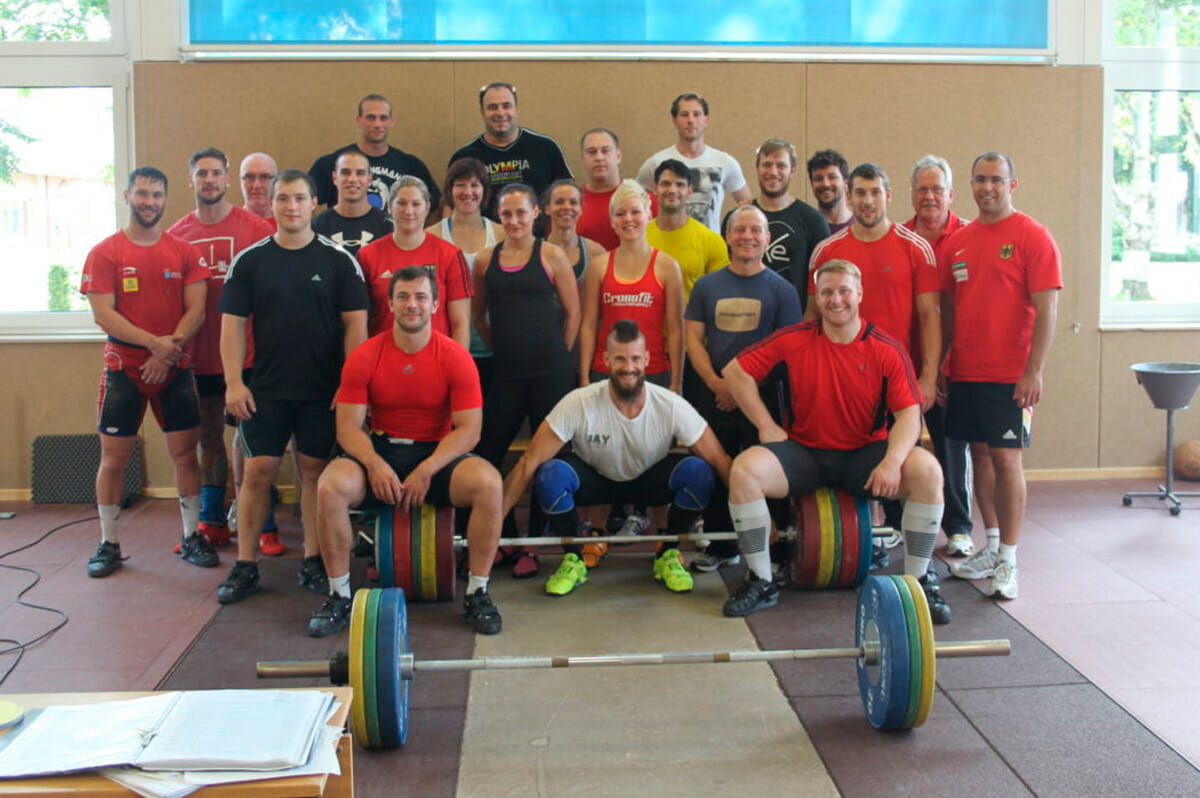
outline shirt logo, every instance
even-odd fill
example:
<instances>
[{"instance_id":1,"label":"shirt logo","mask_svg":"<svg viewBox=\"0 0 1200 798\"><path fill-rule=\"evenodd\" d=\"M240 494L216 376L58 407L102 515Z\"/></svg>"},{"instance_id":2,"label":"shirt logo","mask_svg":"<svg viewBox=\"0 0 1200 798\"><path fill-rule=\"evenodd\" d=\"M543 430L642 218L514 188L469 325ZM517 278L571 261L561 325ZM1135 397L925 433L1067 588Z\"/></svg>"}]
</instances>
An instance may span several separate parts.
<instances>
[{"instance_id":1,"label":"shirt logo","mask_svg":"<svg viewBox=\"0 0 1200 798\"><path fill-rule=\"evenodd\" d=\"M122 281L123 292L130 293L138 292L139 288L138 277L125 277Z\"/></svg>"},{"instance_id":2,"label":"shirt logo","mask_svg":"<svg viewBox=\"0 0 1200 798\"><path fill-rule=\"evenodd\" d=\"M1014 252L1014 245L1010 244L1004 244L1000 246L999 254L1000 258L1006 260L1011 258Z\"/></svg>"},{"instance_id":3,"label":"shirt logo","mask_svg":"<svg viewBox=\"0 0 1200 798\"><path fill-rule=\"evenodd\" d=\"M956 282L965 282L968 278L967 261L962 261L952 265L951 267L953 276Z\"/></svg>"},{"instance_id":4,"label":"shirt logo","mask_svg":"<svg viewBox=\"0 0 1200 798\"><path fill-rule=\"evenodd\" d=\"M647 308L653 306L653 296L649 291L632 294L617 294L606 292L603 295L602 300L604 304L619 307L640 307Z\"/></svg>"},{"instance_id":5,"label":"shirt logo","mask_svg":"<svg viewBox=\"0 0 1200 798\"><path fill-rule=\"evenodd\" d=\"M128 276L137 276L137 267L127 266L122 269L123 275Z\"/></svg>"},{"instance_id":6,"label":"shirt logo","mask_svg":"<svg viewBox=\"0 0 1200 798\"><path fill-rule=\"evenodd\" d=\"M414 369L412 364L408 364L404 367L403 372L405 374L414 374Z\"/></svg>"},{"instance_id":7,"label":"shirt logo","mask_svg":"<svg viewBox=\"0 0 1200 798\"><path fill-rule=\"evenodd\" d=\"M164 278L168 280L173 279L182 279L183 275L182 272L176 272L169 270L164 270Z\"/></svg>"},{"instance_id":8,"label":"shirt logo","mask_svg":"<svg viewBox=\"0 0 1200 798\"><path fill-rule=\"evenodd\" d=\"M608 444L611 439L611 435L593 434L589 434L586 436L588 444L595 446L604 446Z\"/></svg>"},{"instance_id":9,"label":"shirt logo","mask_svg":"<svg viewBox=\"0 0 1200 798\"><path fill-rule=\"evenodd\" d=\"M381 274L378 279L383 280L389 280L392 276L392 272L389 268Z\"/></svg>"},{"instance_id":10,"label":"shirt logo","mask_svg":"<svg viewBox=\"0 0 1200 798\"><path fill-rule=\"evenodd\" d=\"M1016 440L1017 436L1013 430L1009 429L1001 436L1003 440Z\"/></svg>"}]
</instances>

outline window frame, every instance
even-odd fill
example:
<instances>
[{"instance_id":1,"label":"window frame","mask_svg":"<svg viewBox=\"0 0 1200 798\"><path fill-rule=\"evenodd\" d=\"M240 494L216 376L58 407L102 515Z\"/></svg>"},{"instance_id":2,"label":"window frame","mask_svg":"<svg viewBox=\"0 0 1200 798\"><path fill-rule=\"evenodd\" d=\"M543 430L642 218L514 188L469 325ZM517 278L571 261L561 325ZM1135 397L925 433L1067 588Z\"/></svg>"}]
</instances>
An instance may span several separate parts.
<instances>
[{"instance_id":1,"label":"window frame","mask_svg":"<svg viewBox=\"0 0 1200 798\"><path fill-rule=\"evenodd\" d=\"M111 0L109 12L111 37L108 41L90 42L0 42L0 86L27 88L107 88L112 92L113 106L114 176L128 174L132 161L132 110L130 96L132 62L129 52L130 31L134 26L128 16L127 0ZM91 313L86 311L8 312L0 313L0 342L53 341L87 341L102 340L104 335L96 326ZM122 205L122 180L114 179L114 230Z\"/></svg>"},{"instance_id":2,"label":"window frame","mask_svg":"<svg viewBox=\"0 0 1200 798\"><path fill-rule=\"evenodd\" d=\"M1115 218L1115 181L1113 157L1114 115L1117 91L1165 91L1200 92L1200 48L1177 48L1118 46L1115 41L1116 0L1104 0L1102 20L1102 63L1104 68L1103 171L1103 196L1101 218L1101 260L1099 316L1101 330L1154 329L1200 329L1200 302L1169 302L1160 300L1118 303L1110 300L1108 285L1114 265L1112 259L1112 229Z\"/></svg>"}]
</instances>

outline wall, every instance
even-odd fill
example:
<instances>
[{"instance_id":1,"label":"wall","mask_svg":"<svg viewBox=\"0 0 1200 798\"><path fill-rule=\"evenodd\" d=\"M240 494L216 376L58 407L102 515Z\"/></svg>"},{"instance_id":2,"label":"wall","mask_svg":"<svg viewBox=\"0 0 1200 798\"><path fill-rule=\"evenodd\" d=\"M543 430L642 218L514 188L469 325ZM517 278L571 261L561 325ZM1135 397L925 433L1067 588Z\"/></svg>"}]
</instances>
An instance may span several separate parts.
<instances>
[{"instance_id":1,"label":"wall","mask_svg":"<svg viewBox=\"0 0 1200 798\"><path fill-rule=\"evenodd\" d=\"M613 127L623 139L623 174L631 176L647 155L673 142L669 101L682 90L700 91L712 104L708 141L739 159L754 189L753 151L766 136L785 136L804 157L819 148L836 147L854 164L868 159L882 165L894 179L891 217L902 221L912 214L906 180L912 163L929 151L949 158L960 190L953 209L970 218L974 210L967 181L971 159L981 151L998 148L1012 155L1018 171L1017 205L1050 227L1063 252L1066 286L1060 298L1058 325L1028 464L1033 469L1114 469L1160 465L1163 457L1163 424L1126 367L1145 359L1200 359L1200 331L1099 332L1102 72L1094 67L596 61L397 61L137 63L133 74L137 162L164 167L172 186L167 218L176 219L191 207L186 181L186 156L199 146L218 145L236 162L250 150L274 153L281 166L307 169L316 157L355 140L354 105L363 94L380 91L392 100L397 121L391 142L423 158L440 180L448 155L481 131L476 91L492 79L507 79L519 87L521 123L557 138L578 173L578 136L593 125ZM0 345L14 385L38 384L40 389L0 398L0 434L13 443L0 461L0 490L29 486L29 445L36 434L92 430L98 345L65 343ZM170 468L156 431L148 434L148 466L152 485L170 485ZM1200 437L1200 413L1180 413L1177 423L1179 439ZM43 391L45 364L54 363L53 391ZM806 179L793 182L795 194L811 201Z\"/></svg>"}]
</instances>

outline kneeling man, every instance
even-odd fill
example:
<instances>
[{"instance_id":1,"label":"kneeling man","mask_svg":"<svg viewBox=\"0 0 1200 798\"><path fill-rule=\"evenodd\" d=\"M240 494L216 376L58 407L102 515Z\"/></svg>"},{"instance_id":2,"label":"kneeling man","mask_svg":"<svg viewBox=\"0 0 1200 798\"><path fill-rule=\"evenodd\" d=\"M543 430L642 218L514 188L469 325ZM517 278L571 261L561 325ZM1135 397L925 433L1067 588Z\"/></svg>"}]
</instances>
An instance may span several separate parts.
<instances>
[{"instance_id":1,"label":"kneeling man","mask_svg":"<svg viewBox=\"0 0 1200 798\"><path fill-rule=\"evenodd\" d=\"M616 321L606 341L605 359L611 378L567 393L538 428L526 452L504 482L504 512L508 512L533 480L533 499L549 517L552 535L574 536L578 528L578 506L631 503L648 505L659 510L667 504L666 534L685 534L706 507L719 477L727 483L730 460L705 420L680 395L644 380L649 359L645 337L635 321ZM677 543L666 543L655 559L653 577L675 593L693 589L693 578L683 565ZM547 582L546 591L552 595L565 595L587 580L587 568L580 556L581 546L567 546L563 561ZM692 456L669 452L677 440L691 451ZM555 457L567 442L572 443L572 453Z\"/></svg>"},{"instance_id":2,"label":"kneeling man","mask_svg":"<svg viewBox=\"0 0 1200 798\"><path fill-rule=\"evenodd\" d=\"M757 428L762 445L748 448L734 460L730 476L730 511L749 570L746 582L729 597L723 609L727 616L743 616L778 603L778 589L772 581L768 548L770 516L765 499L806 493L823 486L832 486L859 496L905 499L902 526L906 542L905 573L920 578L934 623L948 623L952 611L938 592L936 574L927 571L943 513L942 473L934 456L916 445L921 431L921 392L904 344L858 316L863 293L859 268L846 260L831 260L817 269L815 299L821 318L786 328L742 351L722 372L737 405ZM787 431L777 424L762 403L756 386L781 361L788 367L792 421ZM889 430L888 415L895 416Z\"/></svg>"},{"instance_id":3,"label":"kneeling man","mask_svg":"<svg viewBox=\"0 0 1200 798\"><path fill-rule=\"evenodd\" d=\"M468 507L469 580L462 618L480 634L498 634L502 620L486 589L501 527L502 484L499 474L488 462L469 453L479 440L482 421L482 399L477 370L467 350L448 336L433 330L430 322L437 305L437 285L423 266L408 266L397 271L388 286L394 320L391 328L365 341L346 360L336 401L337 441L341 452L324 471L318 483L321 552L329 578L330 595L310 620L309 634L318 637L335 633L348 625L351 602L349 567L352 533L348 512L352 506L394 506L400 514L422 505ZM369 410L370 432L363 430Z\"/></svg>"}]
</instances>

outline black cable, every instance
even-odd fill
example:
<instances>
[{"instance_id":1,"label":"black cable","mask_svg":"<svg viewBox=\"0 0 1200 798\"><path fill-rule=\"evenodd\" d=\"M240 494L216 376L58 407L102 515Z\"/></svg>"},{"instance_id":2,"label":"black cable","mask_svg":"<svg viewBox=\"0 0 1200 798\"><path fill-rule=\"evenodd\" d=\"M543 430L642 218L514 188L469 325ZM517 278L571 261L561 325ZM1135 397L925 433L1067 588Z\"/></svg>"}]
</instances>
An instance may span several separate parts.
<instances>
[{"instance_id":1,"label":"black cable","mask_svg":"<svg viewBox=\"0 0 1200 798\"><path fill-rule=\"evenodd\" d=\"M58 609L35 604L23 600L23 596L40 582L41 576L39 572L31 568L0 563L0 568L24 572L34 575L34 580L17 594L16 601L17 605L58 615L60 619L53 627L30 640L23 642L9 638L0 638L0 643L8 643L13 645L0 649L0 656L16 653L16 658L0 676L0 686L4 683L18 665L27 649L49 638L69 622L69 615ZM97 520L99 516L93 516L64 523L49 530L31 542L1 554L0 560L38 545L56 532L71 526Z\"/></svg>"}]
</instances>

